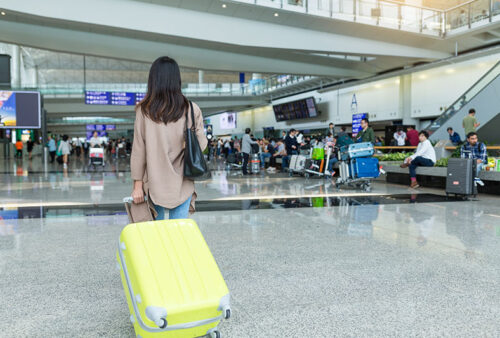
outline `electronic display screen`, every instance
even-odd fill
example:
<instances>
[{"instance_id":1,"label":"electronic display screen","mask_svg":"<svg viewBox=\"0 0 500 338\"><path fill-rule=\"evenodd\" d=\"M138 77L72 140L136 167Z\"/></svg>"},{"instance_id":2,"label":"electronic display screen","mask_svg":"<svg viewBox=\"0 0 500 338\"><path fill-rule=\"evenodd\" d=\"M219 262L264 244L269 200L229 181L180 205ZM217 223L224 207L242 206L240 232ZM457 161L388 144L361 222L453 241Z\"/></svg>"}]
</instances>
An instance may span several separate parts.
<instances>
[{"instance_id":1,"label":"electronic display screen","mask_svg":"<svg viewBox=\"0 0 500 338\"><path fill-rule=\"evenodd\" d=\"M85 94L85 104L101 105L105 105L110 104L110 92L94 91L86 91Z\"/></svg>"},{"instance_id":2,"label":"electronic display screen","mask_svg":"<svg viewBox=\"0 0 500 338\"><path fill-rule=\"evenodd\" d=\"M116 125L106 124L107 125L99 124L89 124L87 125L86 126L86 130L87 132L92 131L112 131L116 130Z\"/></svg>"},{"instance_id":3,"label":"electronic display screen","mask_svg":"<svg viewBox=\"0 0 500 338\"><path fill-rule=\"evenodd\" d=\"M313 118L319 115L314 97L299 100L276 105L273 106L273 108L277 122L299 119Z\"/></svg>"},{"instance_id":4,"label":"electronic display screen","mask_svg":"<svg viewBox=\"0 0 500 338\"><path fill-rule=\"evenodd\" d=\"M85 91L85 104L96 105L115 105L130 106L134 106L140 102L144 98L146 94L144 93L117 92L98 91Z\"/></svg>"},{"instance_id":5,"label":"electronic display screen","mask_svg":"<svg viewBox=\"0 0 500 338\"><path fill-rule=\"evenodd\" d=\"M8 91L0 91L0 128L22 128L37 129L41 128L41 105L40 94L36 92Z\"/></svg>"},{"instance_id":6,"label":"electronic display screen","mask_svg":"<svg viewBox=\"0 0 500 338\"><path fill-rule=\"evenodd\" d=\"M136 99L135 97L136 104L140 103L140 100L141 102L144 98L146 94L147 93L136 93Z\"/></svg>"},{"instance_id":7,"label":"electronic display screen","mask_svg":"<svg viewBox=\"0 0 500 338\"><path fill-rule=\"evenodd\" d=\"M136 103L136 94L134 93L120 92L111 92L110 94L111 100L111 104L114 105L135 105Z\"/></svg>"},{"instance_id":8,"label":"electronic display screen","mask_svg":"<svg viewBox=\"0 0 500 338\"><path fill-rule=\"evenodd\" d=\"M220 115L220 129L235 129L237 124L236 123L236 113L223 113L221 114Z\"/></svg>"}]
</instances>

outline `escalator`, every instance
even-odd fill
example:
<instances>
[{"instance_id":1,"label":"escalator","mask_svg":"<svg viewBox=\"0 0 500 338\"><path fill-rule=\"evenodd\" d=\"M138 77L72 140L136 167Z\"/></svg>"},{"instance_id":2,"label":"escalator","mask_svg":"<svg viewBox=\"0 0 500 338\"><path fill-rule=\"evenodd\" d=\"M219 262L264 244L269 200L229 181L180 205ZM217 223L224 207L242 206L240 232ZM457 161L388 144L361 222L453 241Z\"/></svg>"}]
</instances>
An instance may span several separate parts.
<instances>
[{"instance_id":1,"label":"escalator","mask_svg":"<svg viewBox=\"0 0 500 338\"><path fill-rule=\"evenodd\" d=\"M500 113L500 60L472 86L462 95L441 115L437 118L425 129L430 135L432 141L444 140L449 138L447 128L450 127L459 133L462 140L466 139L462 124L462 120L468 113L469 109L474 108L476 111L476 118L480 124L478 131L479 136L482 141L487 141L491 143L498 143L500 140L500 134L494 134L488 133L481 137L481 129L486 130L491 128L491 123L496 123L497 117ZM500 133L500 124L496 128Z\"/></svg>"}]
</instances>

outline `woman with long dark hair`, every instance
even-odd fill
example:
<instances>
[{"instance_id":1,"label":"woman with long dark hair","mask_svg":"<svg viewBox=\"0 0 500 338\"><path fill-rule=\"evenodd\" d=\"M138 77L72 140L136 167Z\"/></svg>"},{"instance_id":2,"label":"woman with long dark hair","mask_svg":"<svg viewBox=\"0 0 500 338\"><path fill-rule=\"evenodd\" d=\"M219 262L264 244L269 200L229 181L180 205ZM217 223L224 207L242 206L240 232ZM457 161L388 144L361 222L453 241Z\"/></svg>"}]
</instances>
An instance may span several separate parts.
<instances>
[{"instance_id":1,"label":"woman with long dark hair","mask_svg":"<svg viewBox=\"0 0 500 338\"><path fill-rule=\"evenodd\" d=\"M194 182L183 176L186 119L190 111L190 104L181 91L181 79L179 67L175 60L165 56L154 61L150 69L147 93L143 100L136 106L136 118L134 128L134 138L131 157L131 176L134 182L132 196L135 203L143 203L145 194L151 199L158 214L156 220L188 218L189 211L194 212L194 204L196 197ZM207 145L207 139L204 133L202 112L199 107L193 103L194 121L188 118L188 127L194 124L198 141L203 151Z\"/></svg>"}]
</instances>

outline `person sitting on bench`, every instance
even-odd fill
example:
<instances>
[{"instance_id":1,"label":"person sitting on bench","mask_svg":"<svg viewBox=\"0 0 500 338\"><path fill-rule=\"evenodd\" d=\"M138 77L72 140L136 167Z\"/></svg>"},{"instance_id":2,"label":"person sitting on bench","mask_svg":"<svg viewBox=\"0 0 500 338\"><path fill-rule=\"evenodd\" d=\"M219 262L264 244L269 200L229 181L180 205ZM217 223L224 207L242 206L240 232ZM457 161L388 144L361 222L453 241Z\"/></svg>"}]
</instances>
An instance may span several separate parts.
<instances>
[{"instance_id":1,"label":"person sitting on bench","mask_svg":"<svg viewBox=\"0 0 500 338\"><path fill-rule=\"evenodd\" d=\"M476 160L476 170L475 183L484 186L483 181L479 178L479 174L482 169L486 166L488 162L487 157L487 149L484 143L478 141L477 133L471 131L467 136L467 141L461 148L461 157L463 158L470 157Z\"/></svg>"},{"instance_id":2,"label":"person sitting on bench","mask_svg":"<svg viewBox=\"0 0 500 338\"><path fill-rule=\"evenodd\" d=\"M401 166L401 168L405 168L409 167L411 182L410 188L418 188L419 185L416 179L416 168L419 166L433 167L436 162L436 156L435 151L432 145L428 139L429 135L426 131L421 131L419 134L419 138L420 142L417 147L416 153L407 158Z\"/></svg>"}]
</instances>

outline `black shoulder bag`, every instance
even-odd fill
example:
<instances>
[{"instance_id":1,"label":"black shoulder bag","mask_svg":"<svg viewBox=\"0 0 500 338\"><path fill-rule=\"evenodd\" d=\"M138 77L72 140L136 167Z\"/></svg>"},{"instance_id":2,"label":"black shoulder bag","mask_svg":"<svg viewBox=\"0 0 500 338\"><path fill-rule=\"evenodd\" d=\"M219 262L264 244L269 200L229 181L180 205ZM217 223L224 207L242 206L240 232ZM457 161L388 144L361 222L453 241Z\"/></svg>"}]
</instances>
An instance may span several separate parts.
<instances>
[{"instance_id":1,"label":"black shoulder bag","mask_svg":"<svg viewBox=\"0 0 500 338\"><path fill-rule=\"evenodd\" d=\"M201 179L206 178L209 172L203 153L201 149L196 135L196 131L194 113L193 105L190 100L190 107L192 124L191 128L188 127L189 115L186 111L186 132L185 139L184 162L184 177L195 179Z\"/></svg>"}]
</instances>

